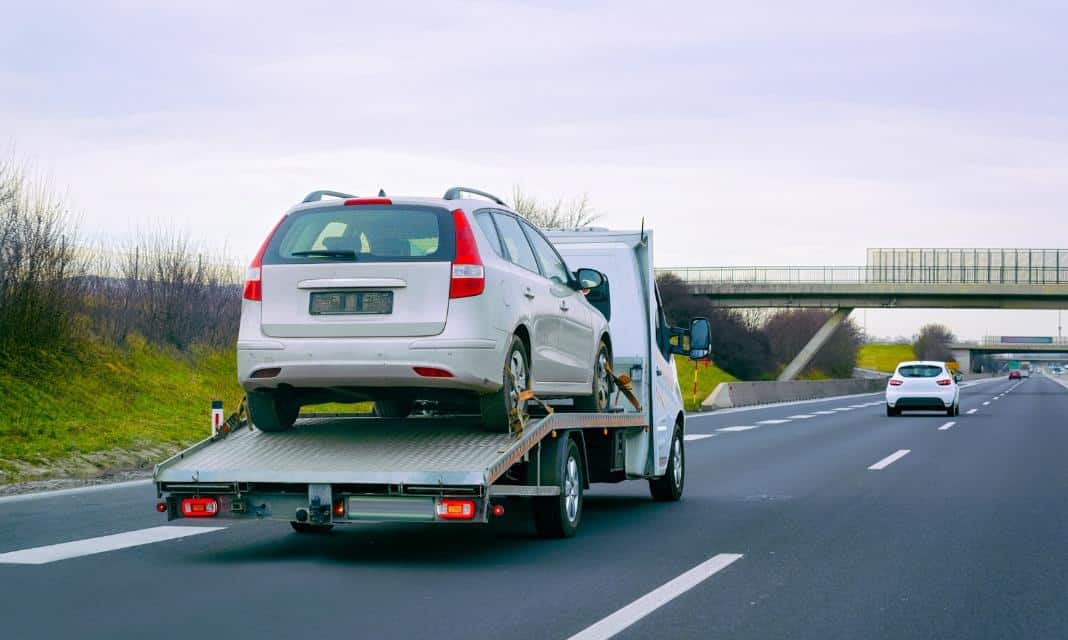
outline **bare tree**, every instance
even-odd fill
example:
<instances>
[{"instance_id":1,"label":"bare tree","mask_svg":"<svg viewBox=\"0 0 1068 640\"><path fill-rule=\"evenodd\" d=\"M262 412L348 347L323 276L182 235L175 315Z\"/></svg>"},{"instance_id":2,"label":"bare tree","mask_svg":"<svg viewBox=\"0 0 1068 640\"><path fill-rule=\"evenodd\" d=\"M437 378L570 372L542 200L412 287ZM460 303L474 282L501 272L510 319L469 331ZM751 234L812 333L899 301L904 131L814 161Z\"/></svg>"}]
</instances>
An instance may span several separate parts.
<instances>
[{"instance_id":1,"label":"bare tree","mask_svg":"<svg viewBox=\"0 0 1068 640\"><path fill-rule=\"evenodd\" d=\"M921 328L913 344L913 348L917 358L922 360L951 361L954 357L949 346L957 339L952 331L946 326L939 324L927 324Z\"/></svg>"},{"instance_id":2,"label":"bare tree","mask_svg":"<svg viewBox=\"0 0 1068 640\"><path fill-rule=\"evenodd\" d=\"M566 201L559 197L553 202L547 204L543 203L536 197L523 191L521 187L516 184L513 188L513 206L516 212L538 227L545 229L571 229L589 226L601 218L601 214L594 211L590 205L587 194Z\"/></svg>"},{"instance_id":3,"label":"bare tree","mask_svg":"<svg viewBox=\"0 0 1068 640\"><path fill-rule=\"evenodd\" d=\"M773 358L779 366L785 366L798 354L830 316L830 312L816 309L794 309L779 311L771 316L763 327L768 340ZM831 377L842 378L852 377L857 357L857 352L862 341L862 332L851 319L840 325L812 360L805 371L819 371Z\"/></svg>"}]
</instances>

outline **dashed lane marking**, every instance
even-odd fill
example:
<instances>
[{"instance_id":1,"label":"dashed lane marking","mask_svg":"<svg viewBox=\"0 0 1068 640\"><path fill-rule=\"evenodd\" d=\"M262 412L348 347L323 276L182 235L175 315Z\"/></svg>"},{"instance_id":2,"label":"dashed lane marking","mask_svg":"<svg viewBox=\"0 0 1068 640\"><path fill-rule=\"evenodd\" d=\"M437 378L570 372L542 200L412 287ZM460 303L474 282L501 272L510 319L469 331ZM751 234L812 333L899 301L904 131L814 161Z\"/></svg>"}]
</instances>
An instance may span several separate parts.
<instances>
[{"instance_id":1,"label":"dashed lane marking","mask_svg":"<svg viewBox=\"0 0 1068 640\"><path fill-rule=\"evenodd\" d=\"M809 419L815 417L814 415L810 414L798 414L796 415L788 416L788 419L793 420Z\"/></svg>"},{"instance_id":2,"label":"dashed lane marking","mask_svg":"<svg viewBox=\"0 0 1068 640\"><path fill-rule=\"evenodd\" d=\"M869 470L882 470L901 458L908 454L912 450L902 449L890 455L876 463L868 467Z\"/></svg>"},{"instance_id":3,"label":"dashed lane marking","mask_svg":"<svg viewBox=\"0 0 1068 640\"><path fill-rule=\"evenodd\" d=\"M835 411L831 410L822 410L824 411L819 411L813 412L817 415L831 415L835 413Z\"/></svg>"},{"instance_id":4,"label":"dashed lane marking","mask_svg":"<svg viewBox=\"0 0 1068 640\"><path fill-rule=\"evenodd\" d=\"M0 564L17 564L38 565L73 558L159 542L217 531L226 527L159 526L150 528L57 544L26 549L0 554Z\"/></svg>"},{"instance_id":5,"label":"dashed lane marking","mask_svg":"<svg viewBox=\"0 0 1068 640\"><path fill-rule=\"evenodd\" d=\"M750 430L758 428L756 425L748 425L744 426L735 426L727 427L716 429L716 431L721 432L737 432Z\"/></svg>"},{"instance_id":6,"label":"dashed lane marking","mask_svg":"<svg viewBox=\"0 0 1068 640\"><path fill-rule=\"evenodd\" d=\"M990 401L985 401L981 404L984 406L988 406L990 403Z\"/></svg>"},{"instance_id":7,"label":"dashed lane marking","mask_svg":"<svg viewBox=\"0 0 1068 640\"><path fill-rule=\"evenodd\" d=\"M694 441L717 436L715 434L686 434L684 437L684 441Z\"/></svg>"},{"instance_id":8,"label":"dashed lane marking","mask_svg":"<svg viewBox=\"0 0 1068 640\"><path fill-rule=\"evenodd\" d=\"M951 421L943 425L938 428L938 430L940 430L944 431L949 429L954 426L957 422Z\"/></svg>"},{"instance_id":9,"label":"dashed lane marking","mask_svg":"<svg viewBox=\"0 0 1068 640\"><path fill-rule=\"evenodd\" d=\"M788 419L771 419L765 420L757 422L758 425L770 425L785 424L791 421Z\"/></svg>"},{"instance_id":10,"label":"dashed lane marking","mask_svg":"<svg viewBox=\"0 0 1068 640\"><path fill-rule=\"evenodd\" d=\"M978 409L971 409L966 412L966 415L972 415L976 413Z\"/></svg>"}]
</instances>

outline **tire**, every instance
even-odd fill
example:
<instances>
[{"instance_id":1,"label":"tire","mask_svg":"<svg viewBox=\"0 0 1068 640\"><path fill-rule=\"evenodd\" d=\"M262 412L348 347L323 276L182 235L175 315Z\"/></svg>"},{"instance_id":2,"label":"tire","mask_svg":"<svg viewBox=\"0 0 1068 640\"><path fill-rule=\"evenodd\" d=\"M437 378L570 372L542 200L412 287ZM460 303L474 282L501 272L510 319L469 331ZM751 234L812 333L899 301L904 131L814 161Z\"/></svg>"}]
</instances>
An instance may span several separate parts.
<instances>
[{"instance_id":1,"label":"tire","mask_svg":"<svg viewBox=\"0 0 1068 640\"><path fill-rule=\"evenodd\" d=\"M949 417L953 417L958 414L958 410L955 402L953 405L946 410L946 415Z\"/></svg>"},{"instance_id":2,"label":"tire","mask_svg":"<svg viewBox=\"0 0 1068 640\"><path fill-rule=\"evenodd\" d=\"M575 535L581 522L582 513L584 473L582 460L577 442L561 433L559 442L547 446L555 446L555 455L548 455L542 450L542 479L554 484L560 488L560 494L556 496L544 496L533 498L533 512L535 527L540 537L557 539L571 537Z\"/></svg>"},{"instance_id":3,"label":"tire","mask_svg":"<svg viewBox=\"0 0 1068 640\"><path fill-rule=\"evenodd\" d=\"M954 406L954 416L960 416L960 409L959 400Z\"/></svg>"},{"instance_id":4,"label":"tire","mask_svg":"<svg viewBox=\"0 0 1068 640\"><path fill-rule=\"evenodd\" d=\"M671 444L671 450L668 464L664 477L649 479L650 494L655 501L666 502L680 501L683 493L685 482L685 451L681 425L676 425Z\"/></svg>"},{"instance_id":5,"label":"tire","mask_svg":"<svg viewBox=\"0 0 1068 640\"><path fill-rule=\"evenodd\" d=\"M484 430L497 433L510 433L512 421L511 415L513 411L523 411L526 403L518 400L519 393L530 386L530 361L523 343L518 337L513 336L503 366L503 383L501 389L494 393L479 397L482 426Z\"/></svg>"},{"instance_id":6,"label":"tire","mask_svg":"<svg viewBox=\"0 0 1068 640\"><path fill-rule=\"evenodd\" d=\"M895 411L891 406L887 404L886 407L886 416L889 417L893 417L896 415Z\"/></svg>"},{"instance_id":7,"label":"tire","mask_svg":"<svg viewBox=\"0 0 1068 640\"><path fill-rule=\"evenodd\" d=\"M610 358L607 344L602 341L599 345L593 365L593 377L590 395L574 397L573 401L575 410L579 412L593 412L598 413L607 411L611 400L611 395L613 388L613 382L608 372L610 364Z\"/></svg>"},{"instance_id":8,"label":"tire","mask_svg":"<svg viewBox=\"0 0 1068 640\"><path fill-rule=\"evenodd\" d=\"M411 398L385 398L374 401L374 413L377 417L386 418L401 418L408 417L411 413L414 402Z\"/></svg>"},{"instance_id":9,"label":"tire","mask_svg":"<svg viewBox=\"0 0 1068 640\"><path fill-rule=\"evenodd\" d=\"M291 428L298 417L300 406L276 391L255 390L247 393L247 407L250 419L254 426L264 432L282 432Z\"/></svg>"},{"instance_id":10,"label":"tire","mask_svg":"<svg viewBox=\"0 0 1068 640\"><path fill-rule=\"evenodd\" d=\"M314 524L303 522L291 521L290 524L295 532L303 534L324 534L329 532L333 529L334 525L327 524L327 525Z\"/></svg>"}]
</instances>

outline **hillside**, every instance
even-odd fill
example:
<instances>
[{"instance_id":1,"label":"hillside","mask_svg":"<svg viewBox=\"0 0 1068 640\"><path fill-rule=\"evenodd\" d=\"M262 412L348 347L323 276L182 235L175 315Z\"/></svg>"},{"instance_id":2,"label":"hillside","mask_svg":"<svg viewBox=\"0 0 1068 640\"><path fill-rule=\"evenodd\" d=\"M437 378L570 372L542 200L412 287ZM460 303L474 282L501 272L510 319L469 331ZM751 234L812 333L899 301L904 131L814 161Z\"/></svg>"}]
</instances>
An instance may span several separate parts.
<instances>
[{"instance_id":1,"label":"hillside","mask_svg":"<svg viewBox=\"0 0 1068 640\"><path fill-rule=\"evenodd\" d=\"M698 380L697 391L695 402L693 391L693 380L695 363L688 358L676 355L675 360L679 377L679 382L687 411L696 411L701 402L708 397L719 383L738 381L735 377L720 369L714 363L696 362Z\"/></svg>"}]
</instances>

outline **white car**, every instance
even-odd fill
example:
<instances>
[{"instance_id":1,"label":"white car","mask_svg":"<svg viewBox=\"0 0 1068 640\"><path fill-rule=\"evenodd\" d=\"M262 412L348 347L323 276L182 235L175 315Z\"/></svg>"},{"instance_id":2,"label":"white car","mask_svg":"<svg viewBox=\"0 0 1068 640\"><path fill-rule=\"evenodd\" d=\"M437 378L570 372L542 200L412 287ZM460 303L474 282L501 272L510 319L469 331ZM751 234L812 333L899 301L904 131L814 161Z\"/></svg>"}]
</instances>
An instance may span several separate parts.
<instances>
[{"instance_id":1,"label":"white car","mask_svg":"<svg viewBox=\"0 0 1068 640\"><path fill-rule=\"evenodd\" d=\"M899 364L888 382L886 390L886 416L898 416L905 410L932 410L945 411L948 416L960 415L960 390L953 373L947 369L945 363L934 361L910 361Z\"/></svg>"},{"instance_id":2,"label":"white car","mask_svg":"<svg viewBox=\"0 0 1068 640\"><path fill-rule=\"evenodd\" d=\"M575 411L604 411L614 387L609 372L613 349L606 318L591 303L609 295L605 276L592 268L572 272L545 236L496 197L474 190L453 187L441 198L361 198L328 191L313 192L285 215L266 240L247 271L237 352L239 382L247 393L249 416L262 431L282 431L292 426L303 404L373 400L380 417L408 416L416 401L433 401L456 409L480 411L484 425L493 430L509 430L522 403L519 392L530 389L540 398L573 398Z\"/></svg>"}]
</instances>

